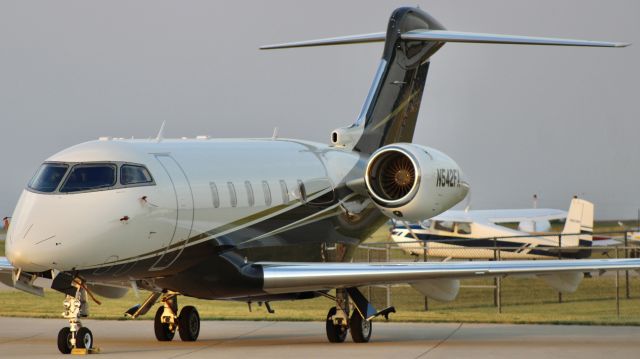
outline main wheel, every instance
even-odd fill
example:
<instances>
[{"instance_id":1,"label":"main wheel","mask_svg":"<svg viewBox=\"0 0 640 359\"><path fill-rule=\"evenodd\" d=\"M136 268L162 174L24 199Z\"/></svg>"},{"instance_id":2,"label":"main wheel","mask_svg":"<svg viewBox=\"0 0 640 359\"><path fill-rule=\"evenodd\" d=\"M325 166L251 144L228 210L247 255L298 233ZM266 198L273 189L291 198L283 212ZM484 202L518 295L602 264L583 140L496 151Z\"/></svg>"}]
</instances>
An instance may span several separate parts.
<instances>
[{"instance_id":1,"label":"main wheel","mask_svg":"<svg viewBox=\"0 0 640 359\"><path fill-rule=\"evenodd\" d=\"M154 330L157 341L171 341L176 333L170 329L170 325L162 322L162 315L164 311L164 306L160 306L156 312L154 320Z\"/></svg>"},{"instance_id":2,"label":"main wheel","mask_svg":"<svg viewBox=\"0 0 640 359\"><path fill-rule=\"evenodd\" d=\"M359 343L363 343L368 342L371 336L372 330L372 322L363 318L358 311L354 311L350 319L350 323L349 324L351 336L354 342Z\"/></svg>"},{"instance_id":3,"label":"main wheel","mask_svg":"<svg viewBox=\"0 0 640 359\"><path fill-rule=\"evenodd\" d=\"M199 335L200 327L200 320L199 315L195 307L191 306L185 306L180 312L178 319L178 327L179 335L182 341L196 341Z\"/></svg>"},{"instance_id":4,"label":"main wheel","mask_svg":"<svg viewBox=\"0 0 640 359\"><path fill-rule=\"evenodd\" d=\"M332 307L329 311L327 315L326 324L326 334L329 342L334 343L340 343L345 341L347 333L347 328L342 325L338 325L334 324L333 320L333 316L336 315L337 311L336 307Z\"/></svg>"},{"instance_id":5,"label":"main wheel","mask_svg":"<svg viewBox=\"0 0 640 359\"><path fill-rule=\"evenodd\" d=\"M76 334L76 347L78 348L82 348L91 349L93 346L93 338L92 333L89 329L85 327L80 327Z\"/></svg>"},{"instance_id":6,"label":"main wheel","mask_svg":"<svg viewBox=\"0 0 640 359\"><path fill-rule=\"evenodd\" d=\"M59 351L63 354L70 354L73 347L71 343L72 335L69 327L64 327L59 331L57 340L57 344Z\"/></svg>"}]
</instances>

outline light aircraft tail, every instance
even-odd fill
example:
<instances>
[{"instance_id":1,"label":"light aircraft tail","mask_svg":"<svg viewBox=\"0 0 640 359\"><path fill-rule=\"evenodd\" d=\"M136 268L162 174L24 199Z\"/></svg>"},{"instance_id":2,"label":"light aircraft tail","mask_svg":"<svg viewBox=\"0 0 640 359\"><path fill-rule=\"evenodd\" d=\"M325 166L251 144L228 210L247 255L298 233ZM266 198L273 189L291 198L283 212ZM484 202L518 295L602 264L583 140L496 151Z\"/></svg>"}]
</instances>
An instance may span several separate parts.
<instances>
[{"instance_id":1,"label":"light aircraft tail","mask_svg":"<svg viewBox=\"0 0 640 359\"><path fill-rule=\"evenodd\" d=\"M367 97L357 120L352 126L336 130L332 135L333 145L340 145L364 153L371 153L382 146L398 142L412 142L415 127L429 66L430 57L448 42L503 44L549 45L610 47L623 47L629 44L606 42L547 38L448 31L434 18L422 10L415 8L399 8L392 13L386 32L295 42L264 46L260 49L272 49L379 42L385 41L382 59Z\"/></svg>"},{"instance_id":2,"label":"light aircraft tail","mask_svg":"<svg viewBox=\"0 0 640 359\"><path fill-rule=\"evenodd\" d=\"M582 199L574 198L571 202L564 227L562 231L562 239L561 246L564 247L591 246L593 230L594 214L594 204Z\"/></svg>"}]
</instances>

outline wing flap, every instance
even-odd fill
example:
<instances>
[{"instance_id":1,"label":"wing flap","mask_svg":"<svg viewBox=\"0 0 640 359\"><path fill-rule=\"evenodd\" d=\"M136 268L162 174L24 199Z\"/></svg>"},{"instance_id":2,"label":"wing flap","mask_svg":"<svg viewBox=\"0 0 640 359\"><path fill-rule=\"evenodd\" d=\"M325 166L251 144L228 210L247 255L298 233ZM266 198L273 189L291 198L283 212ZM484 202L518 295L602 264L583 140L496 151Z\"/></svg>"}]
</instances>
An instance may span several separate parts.
<instances>
[{"instance_id":1,"label":"wing flap","mask_svg":"<svg viewBox=\"0 0 640 359\"><path fill-rule=\"evenodd\" d=\"M458 279L478 277L535 274L549 274L614 270L640 270L640 259L612 259L606 260L589 259L581 260L499 261L402 263L280 263L269 262L255 263L262 267L264 278L263 290L273 294L301 291L329 290L334 288L386 284L412 283L426 280L443 278Z\"/></svg>"}]
</instances>

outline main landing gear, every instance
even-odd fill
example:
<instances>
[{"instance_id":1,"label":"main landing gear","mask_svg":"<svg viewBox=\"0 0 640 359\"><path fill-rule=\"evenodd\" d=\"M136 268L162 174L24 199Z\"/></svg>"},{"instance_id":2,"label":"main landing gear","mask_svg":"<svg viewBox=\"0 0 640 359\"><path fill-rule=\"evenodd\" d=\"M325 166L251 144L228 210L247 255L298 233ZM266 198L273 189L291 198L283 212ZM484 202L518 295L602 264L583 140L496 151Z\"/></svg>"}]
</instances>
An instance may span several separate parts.
<instances>
[{"instance_id":1,"label":"main landing gear","mask_svg":"<svg viewBox=\"0 0 640 359\"><path fill-rule=\"evenodd\" d=\"M88 328L83 326L79 318L88 316L87 292L81 283L75 281L71 284L77 289L74 296L67 294L63 303L64 308L63 317L69 321L69 326L61 329L58 334L57 344L60 352L64 354L69 354L75 349L84 349L86 352L94 350L93 346L94 342L92 333Z\"/></svg>"},{"instance_id":2,"label":"main landing gear","mask_svg":"<svg viewBox=\"0 0 640 359\"><path fill-rule=\"evenodd\" d=\"M157 341L172 341L177 330L182 341L196 341L199 335L200 327L200 317L195 307L191 306L187 306L183 307L178 316L178 311L177 294L166 294L161 300L162 305L157 309L154 320L154 330Z\"/></svg>"},{"instance_id":3,"label":"main landing gear","mask_svg":"<svg viewBox=\"0 0 640 359\"><path fill-rule=\"evenodd\" d=\"M340 288L336 290L336 296L334 297L327 295L330 299L335 299L336 303L335 307L330 308L326 320L326 331L327 339L332 343L340 343L345 341L348 332L350 332L352 340L357 343L365 343L369 341L372 333L372 319L381 315L388 319L388 315L395 312L395 307L389 307L381 311L377 311L368 301L357 288L350 288L342 289ZM350 316L350 304L353 304L354 309ZM350 297L352 302L350 303Z\"/></svg>"}]
</instances>

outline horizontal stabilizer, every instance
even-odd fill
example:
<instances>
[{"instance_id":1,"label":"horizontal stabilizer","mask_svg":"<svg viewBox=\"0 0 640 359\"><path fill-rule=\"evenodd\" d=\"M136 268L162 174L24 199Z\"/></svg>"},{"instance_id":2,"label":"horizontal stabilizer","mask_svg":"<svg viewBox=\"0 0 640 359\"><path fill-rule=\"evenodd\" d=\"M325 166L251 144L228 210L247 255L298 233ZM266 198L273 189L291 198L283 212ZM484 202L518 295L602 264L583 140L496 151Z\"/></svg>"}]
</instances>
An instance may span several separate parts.
<instances>
[{"instance_id":1,"label":"horizontal stabilizer","mask_svg":"<svg viewBox=\"0 0 640 359\"><path fill-rule=\"evenodd\" d=\"M479 33L450 31L442 30L414 30L400 35L403 40L433 41L450 42L473 43L508 44L539 45L572 46L603 47L625 47L629 45L628 43L610 42L583 40L555 38L537 37L510 35Z\"/></svg>"},{"instance_id":2,"label":"horizontal stabilizer","mask_svg":"<svg viewBox=\"0 0 640 359\"><path fill-rule=\"evenodd\" d=\"M264 50L271 49L277 49L301 47L319 46L351 44L373 42L384 42L386 33L380 32L376 33L354 35L320 39L286 43L261 46L260 49Z\"/></svg>"},{"instance_id":3,"label":"horizontal stabilizer","mask_svg":"<svg viewBox=\"0 0 640 359\"><path fill-rule=\"evenodd\" d=\"M407 41L421 41L446 42L503 44L538 45L567 46L606 47L625 47L631 45L628 43L612 42L570 39L494 34L452 31L444 30L412 30L400 35L401 39ZM286 43L262 46L260 49L277 49L303 47L353 44L375 42L381 42L385 41L385 32L375 33L311 40Z\"/></svg>"}]
</instances>

